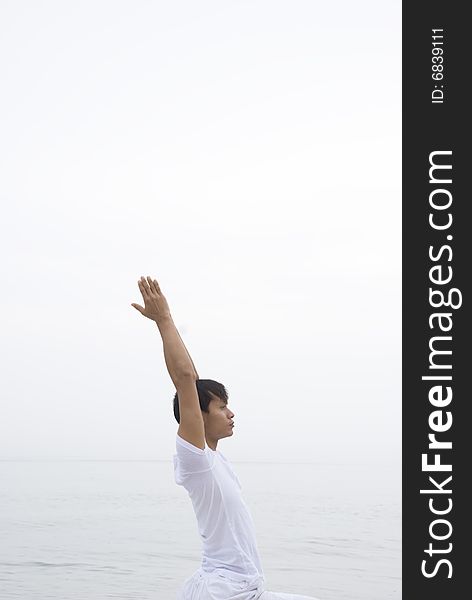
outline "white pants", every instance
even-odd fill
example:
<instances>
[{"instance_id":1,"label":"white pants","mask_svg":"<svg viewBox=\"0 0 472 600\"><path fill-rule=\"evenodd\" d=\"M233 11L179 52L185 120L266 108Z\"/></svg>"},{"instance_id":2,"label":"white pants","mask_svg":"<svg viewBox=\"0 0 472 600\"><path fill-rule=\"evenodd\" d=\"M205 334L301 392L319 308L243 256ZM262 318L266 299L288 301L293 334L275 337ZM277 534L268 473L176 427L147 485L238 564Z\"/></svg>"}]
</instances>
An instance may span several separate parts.
<instances>
[{"instance_id":1,"label":"white pants","mask_svg":"<svg viewBox=\"0 0 472 600\"><path fill-rule=\"evenodd\" d=\"M234 575L228 576L217 572L207 573L200 568L186 581L177 596L177 600L318 600L310 596L282 593L278 593L264 590L264 580L260 577L256 577L252 579Z\"/></svg>"},{"instance_id":2,"label":"white pants","mask_svg":"<svg viewBox=\"0 0 472 600\"><path fill-rule=\"evenodd\" d=\"M316 598L309 596L293 594L283 593L278 593L269 591L265 591L257 600L317 600Z\"/></svg>"}]
</instances>

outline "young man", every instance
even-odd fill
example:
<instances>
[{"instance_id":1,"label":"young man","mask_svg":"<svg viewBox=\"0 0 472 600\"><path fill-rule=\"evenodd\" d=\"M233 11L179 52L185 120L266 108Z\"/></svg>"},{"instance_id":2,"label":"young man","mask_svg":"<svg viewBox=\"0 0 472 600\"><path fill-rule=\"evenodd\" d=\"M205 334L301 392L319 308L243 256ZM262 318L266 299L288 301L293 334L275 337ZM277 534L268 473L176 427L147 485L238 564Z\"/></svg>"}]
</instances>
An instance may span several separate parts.
<instances>
[{"instance_id":1,"label":"young man","mask_svg":"<svg viewBox=\"0 0 472 600\"><path fill-rule=\"evenodd\" d=\"M144 302L144 307L137 304L132 304L142 315L156 322L162 339L165 362L170 376L176 389L174 400L174 414L179 425L176 438L176 454L174 458L175 481L187 490L192 502L203 544L203 558L201 567L185 582L178 596L178 600L316 600L305 596L270 592L264 590L264 577L255 537L254 525L249 510L242 497L240 483L230 464L217 448L219 440L233 435L234 414L227 405L228 396L223 385L212 380L201 380L172 319L168 304L156 280L149 277L139 279L138 283Z\"/></svg>"}]
</instances>

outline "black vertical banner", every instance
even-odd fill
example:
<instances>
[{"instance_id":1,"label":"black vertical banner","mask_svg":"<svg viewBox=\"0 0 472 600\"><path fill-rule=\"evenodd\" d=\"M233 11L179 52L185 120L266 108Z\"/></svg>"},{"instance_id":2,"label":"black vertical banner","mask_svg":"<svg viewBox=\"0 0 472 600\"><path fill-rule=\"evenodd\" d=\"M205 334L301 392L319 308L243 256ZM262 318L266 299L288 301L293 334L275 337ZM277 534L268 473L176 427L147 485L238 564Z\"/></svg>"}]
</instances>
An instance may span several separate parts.
<instances>
[{"instance_id":1,"label":"black vertical banner","mask_svg":"<svg viewBox=\"0 0 472 600\"><path fill-rule=\"evenodd\" d=\"M471 107L468 96L470 85L470 24L465 16L466 4L457 2L404 2L403 9L403 464L403 599L453 600L470 596L470 517L467 509L472 510L471 498L466 493L472 457L472 435L469 406L472 400L467 378L472 372L472 353L469 347L470 327L470 279L472 275L472 245L471 192L467 185L469 175Z\"/></svg>"}]
</instances>

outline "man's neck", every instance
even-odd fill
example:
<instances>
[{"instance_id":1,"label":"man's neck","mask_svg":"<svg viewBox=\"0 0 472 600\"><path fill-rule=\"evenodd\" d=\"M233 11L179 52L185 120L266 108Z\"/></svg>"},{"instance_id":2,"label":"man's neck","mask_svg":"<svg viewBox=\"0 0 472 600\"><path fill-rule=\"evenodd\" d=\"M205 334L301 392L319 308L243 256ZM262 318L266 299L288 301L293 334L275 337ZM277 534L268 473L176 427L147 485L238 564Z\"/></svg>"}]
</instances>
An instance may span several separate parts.
<instances>
[{"instance_id":1,"label":"man's neck","mask_svg":"<svg viewBox=\"0 0 472 600\"><path fill-rule=\"evenodd\" d=\"M206 442L209 448L210 448L214 451L216 451L217 447L218 440L213 440L206 438Z\"/></svg>"}]
</instances>

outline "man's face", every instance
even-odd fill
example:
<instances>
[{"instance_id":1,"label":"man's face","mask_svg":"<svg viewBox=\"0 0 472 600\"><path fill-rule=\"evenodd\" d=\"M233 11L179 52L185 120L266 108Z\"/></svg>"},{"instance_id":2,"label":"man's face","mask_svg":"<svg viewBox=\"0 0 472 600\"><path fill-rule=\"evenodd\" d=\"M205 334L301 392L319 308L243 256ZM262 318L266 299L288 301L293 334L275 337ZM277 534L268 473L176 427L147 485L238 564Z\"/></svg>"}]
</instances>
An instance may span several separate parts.
<instances>
[{"instance_id":1,"label":"man's face","mask_svg":"<svg viewBox=\"0 0 472 600\"><path fill-rule=\"evenodd\" d=\"M214 440L218 440L233 435L233 423L234 413L229 408L226 402L213 395L208 407L209 413L202 412L205 426L205 432L206 436Z\"/></svg>"}]
</instances>

